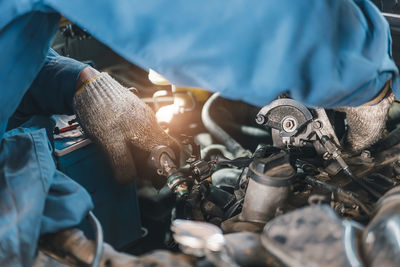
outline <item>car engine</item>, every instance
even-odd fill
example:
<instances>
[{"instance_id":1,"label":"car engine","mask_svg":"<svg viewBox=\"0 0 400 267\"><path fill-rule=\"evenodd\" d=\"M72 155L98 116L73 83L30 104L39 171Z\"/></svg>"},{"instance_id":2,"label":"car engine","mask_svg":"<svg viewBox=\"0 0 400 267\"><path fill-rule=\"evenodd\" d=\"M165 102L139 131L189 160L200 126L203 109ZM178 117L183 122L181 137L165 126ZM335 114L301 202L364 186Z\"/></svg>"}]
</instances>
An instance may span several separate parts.
<instances>
[{"instance_id":1,"label":"car engine","mask_svg":"<svg viewBox=\"0 0 400 267\"><path fill-rule=\"evenodd\" d=\"M139 255L159 249L186 255L188 260L176 265L217 266L397 266L400 261L400 148L400 103L395 101L390 111L384 138L370 148L355 154L346 150L346 119L344 113L320 108L311 109L283 94L264 107L255 107L240 101L229 100L199 89L175 87L152 70L148 73L111 54L110 58L117 59L118 64L112 64L113 68L101 67L123 83L136 87L133 91L152 107L160 124L180 144L180 152L164 146L156 147L146 158L138 157L137 162L140 178L137 183L142 222L146 229L144 237L126 251ZM64 37L73 35L73 28L64 28ZM69 54L66 43L61 54ZM90 38L83 34L80 38Z\"/></svg>"}]
</instances>

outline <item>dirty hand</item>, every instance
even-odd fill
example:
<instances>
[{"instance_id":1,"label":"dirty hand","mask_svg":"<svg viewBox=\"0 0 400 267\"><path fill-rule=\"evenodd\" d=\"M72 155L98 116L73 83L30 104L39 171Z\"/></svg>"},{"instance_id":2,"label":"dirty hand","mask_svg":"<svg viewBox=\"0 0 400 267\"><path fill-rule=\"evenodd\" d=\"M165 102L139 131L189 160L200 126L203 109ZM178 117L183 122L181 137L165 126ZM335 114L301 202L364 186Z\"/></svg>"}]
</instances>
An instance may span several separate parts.
<instances>
[{"instance_id":1,"label":"dirty hand","mask_svg":"<svg viewBox=\"0 0 400 267\"><path fill-rule=\"evenodd\" d=\"M387 84L383 90L384 97L376 104L371 105L371 103L356 107L341 107L334 109L337 111L344 112L346 116L348 128L345 149L352 153L358 153L379 141L383 136L384 131L389 110L394 100L394 96L392 92L387 90L388 85Z\"/></svg>"},{"instance_id":2,"label":"dirty hand","mask_svg":"<svg viewBox=\"0 0 400 267\"><path fill-rule=\"evenodd\" d=\"M114 171L115 177L119 183L125 183L131 182L136 175L136 169L134 164L133 151L134 149L148 152L155 147L159 145L173 146L173 140L159 126L152 110L134 94L117 82L106 73L98 73L81 86L75 94L73 101L74 109L78 119L84 131L94 142L102 147L106 153L110 161Z\"/></svg>"}]
</instances>

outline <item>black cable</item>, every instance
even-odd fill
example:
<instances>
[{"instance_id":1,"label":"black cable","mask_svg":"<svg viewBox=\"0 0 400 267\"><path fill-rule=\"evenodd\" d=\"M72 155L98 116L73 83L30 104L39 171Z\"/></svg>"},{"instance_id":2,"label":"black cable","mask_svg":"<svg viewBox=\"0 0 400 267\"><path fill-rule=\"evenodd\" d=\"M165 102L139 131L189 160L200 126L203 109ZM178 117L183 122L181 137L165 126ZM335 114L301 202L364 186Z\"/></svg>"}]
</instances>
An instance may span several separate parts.
<instances>
[{"instance_id":1,"label":"black cable","mask_svg":"<svg viewBox=\"0 0 400 267\"><path fill-rule=\"evenodd\" d=\"M318 187L339 195L348 199L357 205L370 217L372 213L371 209L368 208L350 192L343 189L337 186L326 183L315 178L309 175L306 175L304 179L310 185Z\"/></svg>"},{"instance_id":2,"label":"black cable","mask_svg":"<svg viewBox=\"0 0 400 267\"><path fill-rule=\"evenodd\" d=\"M360 186L368 193L377 200L383 195L381 194L373 188L364 180L354 175L349 168L345 168L344 167L343 172L356 183Z\"/></svg>"}]
</instances>

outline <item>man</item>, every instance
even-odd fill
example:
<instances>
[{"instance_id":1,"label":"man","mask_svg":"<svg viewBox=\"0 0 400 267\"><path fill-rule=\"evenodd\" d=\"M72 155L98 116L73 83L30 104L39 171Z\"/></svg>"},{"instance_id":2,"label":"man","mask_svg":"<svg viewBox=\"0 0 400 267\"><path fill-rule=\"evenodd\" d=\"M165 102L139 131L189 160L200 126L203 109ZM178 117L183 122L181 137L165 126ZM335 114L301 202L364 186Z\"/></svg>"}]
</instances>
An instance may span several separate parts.
<instances>
[{"instance_id":1,"label":"man","mask_svg":"<svg viewBox=\"0 0 400 267\"><path fill-rule=\"evenodd\" d=\"M360 109L342 108L348 115L350 150L358 151L376 141L381 134L386 114L392 100L391 91L398 94L398 71L391 57L391 41L387 23L376 8L367 0L229 1L146 1L120 0L116 1L44 0L0 0L0 43L1 51L0 74L1 93L0 102L0 135L2 139L0 150L0 203L3 215L0 219L0 259L4 264L29 265L34 255L36 242L40 234L54 232L76 225L92 207L89 197L83 189L55 169L46 135L39 122L31 121L6 133L7 121L21 103L26 92L38 101L38 107L45 110L45 114L75 112L88 135L105 149L121 182L128 182L134 177L129 146L134 145L146 151L156 144L171 144L170 139L157 127L153 115L141 101L106 74L100 74L77 63L65 62L57 66L57 59L49 49L61 14L86 30L96 38L130 61L146 69L152 68L177 85L200 87L221 92L222 96L234 99L240 99L259 106L266 105L282 92L286 92L306 105L327 107L356 106L367 103L376 105ZM110 136L116 137L120 142L110 142ZM361 146L356 145L361 139L367 139ZM371 119L379 123L366 125ZM366 132L366 136L359 136L359 131ZM51 64L53 55L57 67ZM372 109L380 112L368 112Z\"/></svg>"}]
</instances>

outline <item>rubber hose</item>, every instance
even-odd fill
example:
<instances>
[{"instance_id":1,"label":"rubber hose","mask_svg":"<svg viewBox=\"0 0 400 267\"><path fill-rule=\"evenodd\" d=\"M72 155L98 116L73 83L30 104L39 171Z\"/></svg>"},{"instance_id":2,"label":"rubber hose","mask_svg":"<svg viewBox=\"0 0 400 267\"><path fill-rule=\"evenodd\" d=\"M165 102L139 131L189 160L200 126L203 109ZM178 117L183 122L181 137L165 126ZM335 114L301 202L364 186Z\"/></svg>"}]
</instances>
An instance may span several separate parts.
<instances>
[{"instance_id":1,"label":"rubber hose","mask_svg":"<svg viewBox=\"0 0 400 267\"><path fill-rule=\"evenodd\" d=\"M378 152L391 148L399 143L400 143L400 126L399 126L393 130L393 131L389 133L390 134L378 143L379 144L374 145L375 151Z\"/></svg>"},{"instance_id":2,"label":"rubber hose","mask_svg":"<svg viewBox=\"0 0 400 267\"><path fill-rule=\"evenodd\" d=\"M270 135L267 131L256 127L245 125L241 125L234 122L224 122L224 125L233 129L236 131L240 132L243 135L259 138L266 138L270 137Z\"/></svg>"},{"instance_id":3,"label":"rubber hose","mask_svg":"<svg viewBox=\"0 0 400 267\"><path fill-rule=\"evenodd\" d=\"M203 123L205 127L210 133L213 136L220 142L225 145L230 152L236 156L246 154L245 149L235 140L224 130L211 118L210 111L219 95L219 93L214 93L205 103L202 109L202 113L201 115Z\"/></svg>"}]
</instances>

